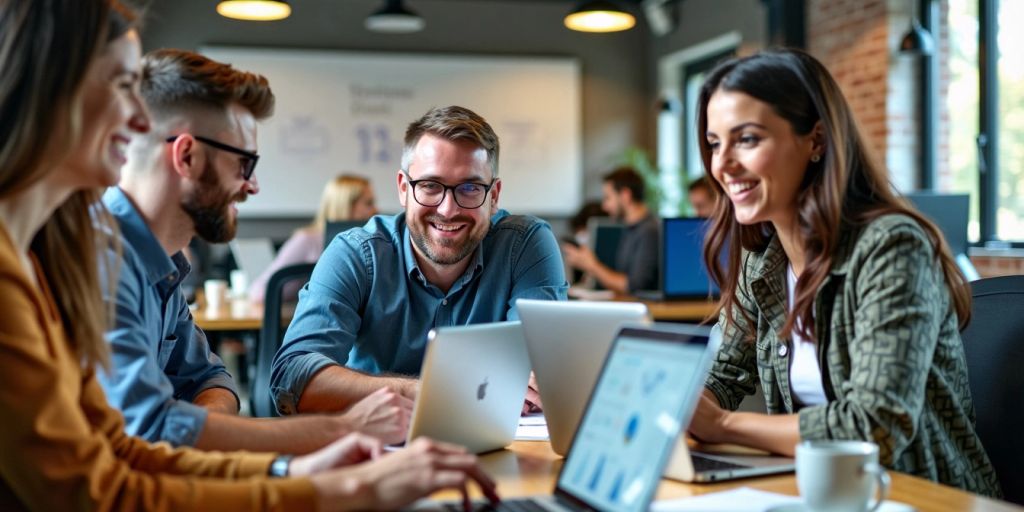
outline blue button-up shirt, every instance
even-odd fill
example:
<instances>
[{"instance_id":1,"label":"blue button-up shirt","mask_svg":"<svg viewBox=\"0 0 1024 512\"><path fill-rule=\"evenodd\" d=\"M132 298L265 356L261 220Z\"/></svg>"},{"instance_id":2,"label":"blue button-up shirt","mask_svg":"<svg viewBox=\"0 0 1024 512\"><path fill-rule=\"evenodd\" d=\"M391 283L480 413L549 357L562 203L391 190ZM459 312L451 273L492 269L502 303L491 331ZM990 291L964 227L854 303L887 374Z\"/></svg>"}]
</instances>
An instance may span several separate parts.
<instances>
[{"instance_id":1,"label":"blue button-up shirt","mask_svg":"<svg viewBox=\"0 0 1024 512\"><path fill-rule=\"evenodd\" d=\"M111 373L99 372L99 380L111 405L123 412L126 422L126 432L153 442L166 441L174 445L194 445L205 423L207 410L190 402L202 391L215 387L228 389L237 396L236 384L218 356L211 352L205 334L195 324L179 285L191 268L181 252L169 257L130 200L118 187L112 187L102 199L120 225L123 251L116 295L113 299L105 289L104 299L116 301L116 324L106 335L112 349Z\"/></svg>"},{"instance_id":2,"label":"blue button-up shirt","mask_svg":"<svg viewBox=\"0 0 1024 512\"><path fill-rule=\"evenodd\" d=\"M472 257L470 265L447 293L427 281L416 263L404 214L374 217L364 227L349 230L335 237L318 262L307 285L300 291L297 309L272 366L271 392L281 413L295 413L300 396L311 377L324 367L334 364L373 374L384 372L418 376L431 328L518 319L513 305L518 298L565 300L568 287L560 251L548 224L534 217L513 216L502 210L492 217L489 231Z\"/></svg>"}]
</instances>

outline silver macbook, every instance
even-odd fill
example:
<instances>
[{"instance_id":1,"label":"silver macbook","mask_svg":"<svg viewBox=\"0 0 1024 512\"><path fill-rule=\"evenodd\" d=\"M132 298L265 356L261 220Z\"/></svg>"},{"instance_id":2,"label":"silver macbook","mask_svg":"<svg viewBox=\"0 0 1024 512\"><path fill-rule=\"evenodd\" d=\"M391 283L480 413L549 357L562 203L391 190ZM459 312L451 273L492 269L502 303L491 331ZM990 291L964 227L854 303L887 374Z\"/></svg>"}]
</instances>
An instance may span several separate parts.
<instances>
[{"instance_id":1,"label":"silver macbook","mask_svg":"<svg viewBox=\"0 0 1024 512\"><path fill-rule=\"evenodd\" d=\"M650 326L624 327L618 334L606 359L559 475L553 494L517 499L504 499L495 510L592 510L622 512L637 512L647 510L660 482L662 472L674 441L691 417L717 347L708 328L681 324L657 324Z\"/></svg>"},{"instance_id":2,"label":"silver macbook","mask_svg":"<svg viewBox=\"0 0 1024 512\"><path fill-rule=\"evenodd\" d=\"M470 452L479 453L501 449L513 441L528 384L530 365L520 322L501 322L434 329L428 334L428 346L421 370L419 391L414 408L408 436L409 441L422 436L465 446Z\"/></svg>"},{"instance_id":3,"label":"silver macbook","mask_svg":"<svg viewBox=\"0 0 1024 512\"><path fill-rule=\"evenodd\" d=\"M550 301L520 299L515 303L522 322L530 359L537 381L553 451L561 455L567 453L572 438L612 341L622 325L626 323L650 323L650 317L646 306L641 303L616 302Z\"/></svg>"}]
</instances>

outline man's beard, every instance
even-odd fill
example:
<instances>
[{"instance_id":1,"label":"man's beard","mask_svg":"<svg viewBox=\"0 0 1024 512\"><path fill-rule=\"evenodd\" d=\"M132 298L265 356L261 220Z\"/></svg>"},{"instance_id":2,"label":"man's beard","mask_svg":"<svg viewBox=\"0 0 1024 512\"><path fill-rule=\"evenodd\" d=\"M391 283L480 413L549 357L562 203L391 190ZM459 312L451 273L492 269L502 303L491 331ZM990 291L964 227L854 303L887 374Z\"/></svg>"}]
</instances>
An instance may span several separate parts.
<instances>
[{"instance_id":1,"label":"man's beard","mask_svg":"<svg viewBox=\"0 0 1024 512\"><path fill-rule=\"evenodd\" d=\"M411 239L422 254L435 264L447 266L457 264L470 255L480 244L486 235L486 230L480 233L470 232L467 238L460 245L458 241L446 239L431 239L427 234L430 222L445 222L440 216L431 215L423 218L422 225L409 223ZM454 249L454 252L446 252L435 251L433 244L449 249ZM457 222L465 220L457 217L450 222ZM467 224L472 225L470 220L466 220ZM472 229L468 225L466 229Z\"/></svg>"},{"instance_id":2,"label":"man's beard","mask_svg":"<svg viewBox=\"0 0 1024 512\"><path fill-rule=\"evenodd\" d=\"M244 193L238 194L222 191L221 181L215 169L208 163L204 169L198 181L198 186L191 195L183 199L181 207L191 218L197 235L206 242L213 243L224 243L234 239L237 229L237 222L231 216L229 212L229 206L234 201L244 202L248 196Z\"/></svg>"}]
</instances>

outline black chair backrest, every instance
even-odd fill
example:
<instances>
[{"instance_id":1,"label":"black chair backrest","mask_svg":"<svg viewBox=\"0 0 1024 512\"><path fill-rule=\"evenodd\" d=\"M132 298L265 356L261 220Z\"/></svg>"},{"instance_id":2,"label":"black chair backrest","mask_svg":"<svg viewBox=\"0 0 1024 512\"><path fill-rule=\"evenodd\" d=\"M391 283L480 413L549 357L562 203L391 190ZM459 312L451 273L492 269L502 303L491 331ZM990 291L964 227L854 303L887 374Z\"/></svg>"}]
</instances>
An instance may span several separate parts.
<instances>
[{"instance_id":1,"label":"black chair backrest","mask_svg":"<svg viewBox=\"0 0 1024 512\"><path fill-rule=\"evenodd\" d=\"M980 279L971 283L973 301L971 322L962 333L969 375L969 382L977 417L977 432L995 468L1007 500L1024 505L1024 437L1019 429L1024 428L1024 371L1020 370L1024 362L1024 275Z\"/></svg>"},{"instance_id":2,"label":"black chair backrest","mask_svg":"<svg viewBox=\"0 0 1024 512\"><path fill-rule=\"evenodd\" d=\"M275 272L268 281L265 296L263 320L250 375L253 375L250 396L250 406L253 417L267 417L278 416L277 410L270 392L270 381L272 361L282 342L286 326L282 320L283 309L285 305L284 290L287 284L299 280L304 283L309 279L315 264L306 263L283 267Z\"/></svg>"}]
</instances>

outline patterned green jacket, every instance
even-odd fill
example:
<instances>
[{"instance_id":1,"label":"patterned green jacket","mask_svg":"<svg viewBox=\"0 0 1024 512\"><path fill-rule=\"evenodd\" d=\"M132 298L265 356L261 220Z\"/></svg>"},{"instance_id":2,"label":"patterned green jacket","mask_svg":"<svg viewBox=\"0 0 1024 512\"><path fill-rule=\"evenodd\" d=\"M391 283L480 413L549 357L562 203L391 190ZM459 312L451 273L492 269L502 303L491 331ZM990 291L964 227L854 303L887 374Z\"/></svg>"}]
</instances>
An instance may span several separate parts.
<instances>
[{"instance_id":1,"label":"patterned green jacket","mask_svg":"<svg viewBox=\"0 0 1024 512\"><path fill-rule=\"evenodd\" d=\"M777 237L762 253L744 252L738 289L738 304L756 324L748 323L738 309L734 310L733 324L725 327L722 347L706 384L724 408L735 410L744 396L753 394L760 382L770 415L798 413L802 440L845 439L873 441L879 445L882 465L990 497L1001 495L995 473L975 431L975 419L961 337L943 275L924 231L911 217L887 214L843 238L831 271L817 293L814 305L819 360L827 404L795 409L790 387L789 362L791 339L778 337L787 315L786 256Z\"/></svg>"}]
</instances>

